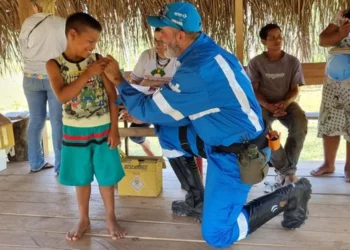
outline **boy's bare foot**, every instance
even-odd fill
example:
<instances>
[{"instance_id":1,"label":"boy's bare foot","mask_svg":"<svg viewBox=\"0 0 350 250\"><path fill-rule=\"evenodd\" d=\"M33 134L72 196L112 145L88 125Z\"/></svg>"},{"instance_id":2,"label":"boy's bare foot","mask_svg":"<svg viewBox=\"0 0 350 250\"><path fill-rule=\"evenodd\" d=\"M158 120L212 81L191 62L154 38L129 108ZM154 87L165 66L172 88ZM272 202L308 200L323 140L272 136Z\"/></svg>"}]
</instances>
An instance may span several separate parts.
<instances>
[{"instance_id":1,"label":"boy's bare foot","mask_svg":"<svg viewBox=\"0 0 350 250\"><path fill-rule=\"evenodd\" d=\"M90 221L89 219L85 219L83 220L79 220L79 222L77 226L66 234L66 239L71 241L75 241L79 240L82 236L90 227Z\"/></svg>"},{"instance_id":2,"label":"boy's bare foot","mask_svg":"<svg viewBox=\"0 0 350 250\"><path fill-rule=\"evenodd\" d=\"M344 172L345 178L345 182L350 183L350 166L345 166Z\"/></svg>"},{"instance_id":3,"label":"boy's bare foot","mask_svg":"<svg viewBox=\"0 0 350 250\"><path fill-rule=\"evenodd\" d=\"M123 238L126 234L126 230L121 227L118 223L114 215L112 218L107 218L106 225L106 227L110 234L113 240L115 240Z\"/></svg>"},{"instance_id":4,"label":"boy's bare foot","mask_svg":"<svg viewBox=\"0 0 350 250\"><path fill-rule=\"evenodd\" d=\"M312 176L316 176L314 177L320 176L324 174L329 174L334 173L335 169L335 168L334 164L333 166L325 165L327 164L322 164L319 168L315 169L310 172Z\"/></svg>"}]
</instances>

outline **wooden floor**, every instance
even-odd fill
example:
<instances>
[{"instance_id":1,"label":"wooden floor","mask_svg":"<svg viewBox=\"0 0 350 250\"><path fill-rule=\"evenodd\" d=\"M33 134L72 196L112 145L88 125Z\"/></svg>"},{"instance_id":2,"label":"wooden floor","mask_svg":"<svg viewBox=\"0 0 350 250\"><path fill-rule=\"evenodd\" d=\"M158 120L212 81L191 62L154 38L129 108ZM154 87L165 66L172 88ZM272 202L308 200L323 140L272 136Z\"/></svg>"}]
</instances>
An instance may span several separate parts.
<instances>
[{"instance_id":1,"label":"wooden floor","mask_svg":"<svg viewBox=\"0 0 350 250\"><path fill-rule=\"evenodd\" d=\"M200 225L191 219L173 216L170 209L171 203L174 199L183 199L185 193L180 189L180 185L170 168L164 169L164 189L162 195L157 198L146 198L116 197L116 213L122 224L128 231L128 236L124 239L117 241L112 241L108 236L104 226L104 213L102 201L99 195L98 186L94 183L92 190L90 214L92 221L92 230L77 242L69 242L65 240L65 233L74 226L77 221L77 208L74 188L64 187L59 184L52 170L45 170L38 173L29 173L29 167L27 163L10 164L7 170L0 172L0 250L27 249L118 249L122 250L185 249L192 250L213 249L203 242L200 231ZM344 182L342 176L343 163L338 164L336 173L331 176L319 178L310 177L309 173L310 169L318 165L318 162L304 162L299 166L298 175L309 177L313 185L313 194L310 203L310 216L307 222L301 229L293 231L283 230L280 225L281 215L274 219L246 239L234 245L229 249L242 250L251 250L286 249L305 250L318 249L341 250L350 249L350 185ZM249 199L262 195L263 185L253 186ZM271 174L268 178L272 179L273 170Z\"/></svg>"}]
</instances>

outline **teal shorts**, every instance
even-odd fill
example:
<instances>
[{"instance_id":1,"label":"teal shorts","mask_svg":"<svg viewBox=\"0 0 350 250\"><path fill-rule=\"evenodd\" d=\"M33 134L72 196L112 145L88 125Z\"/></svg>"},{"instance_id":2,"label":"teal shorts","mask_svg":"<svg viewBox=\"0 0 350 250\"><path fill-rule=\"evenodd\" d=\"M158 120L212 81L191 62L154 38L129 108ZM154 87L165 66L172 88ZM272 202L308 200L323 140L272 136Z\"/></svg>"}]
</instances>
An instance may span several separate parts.
<instances>
[{"instance_id":1,"label":"teal shorts","mask_svg":"<svg viewBox=\"0 0 350 250\"><path fill-rule=\"evenodd\" d=\"M99 126L86 128L66 126L63 126L63 138L61 156L61 165L59 175L59 180L62 185L73 186L85 186L90 184L96 175L97 182L101 186L112 186L118 183L123 178L125 174L121 164L120 156L117 148L113 149L110 149L107 143L107 139L110 127L110 124Z\"/></svg>"}]
</instances>

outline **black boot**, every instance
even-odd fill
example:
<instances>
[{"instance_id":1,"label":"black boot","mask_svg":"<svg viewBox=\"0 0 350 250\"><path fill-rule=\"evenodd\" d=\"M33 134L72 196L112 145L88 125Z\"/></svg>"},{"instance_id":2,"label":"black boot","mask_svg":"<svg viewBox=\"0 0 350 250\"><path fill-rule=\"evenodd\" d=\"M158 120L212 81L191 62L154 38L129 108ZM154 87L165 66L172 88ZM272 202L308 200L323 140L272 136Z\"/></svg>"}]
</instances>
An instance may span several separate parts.
<instances>
[{"instance_id":1,"label":"black boot","mask_svg":"<svg viewBox=\"0 0 350 250\"><path fill-rule=\"evenodd\" d=\"M202 215L203 204L204 196L204 188L202 180L194 157L179 157L177 158L169 159L169 161L182 186L187 192L185 199L185 201L174 201L172 204L172 210L176 215L183 216L188 216L193 217L197 220L201 221Z\"/></svg>"},{"instance_id":2,"label":"black boot","mask_svg":"<svg viewBox=\"0 0 350 250\"><path fill-rule=\"evenodd\" d=\"M307 209L308 202L311 197L311 183L306 179L302 177L299 181L280 188L269 194L251 201L247 204L244 207L249 216L249 233L253 232L275 216L284 211L284 217L282 223L281 223L284 228L291 229L295 229L300 227L304 223L308 216L308 207Z\"/></svg>"},{"instance_id":3,"label":"black boot","mask_svg":"<svg viewBox=\"0 0 350 250\"><path fill-rule=\"evenodd\" d=\"M181 185L181 189L182 189L188 192L190 189L186 176L186 169L185 165L186 165L184 157L179 157L175 158L172 158L168 159L171 166L178 179L179 180Z\"/></svg>"}]
</instances>

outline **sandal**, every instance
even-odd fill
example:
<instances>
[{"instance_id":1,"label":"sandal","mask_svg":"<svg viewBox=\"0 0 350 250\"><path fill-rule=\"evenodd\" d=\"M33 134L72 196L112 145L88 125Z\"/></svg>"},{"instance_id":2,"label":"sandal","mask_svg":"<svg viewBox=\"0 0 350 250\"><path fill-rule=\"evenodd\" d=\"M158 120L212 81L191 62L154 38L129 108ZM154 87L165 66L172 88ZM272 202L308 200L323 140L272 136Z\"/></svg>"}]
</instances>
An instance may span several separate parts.
<instances>
[{"instance_id":1,"label":"sandal","mask_svg":"<svg viewBox=\"0 0 350 250\"><path fill-rule=\"evenodd\" d=\"M32 168L31 171L32 172L38 172L44 169L47 169L54 168L54 164L53 166L52 164L47 162L47 163L44 164L41 168L33 170Z\"/></svg>"}]
</instances>

